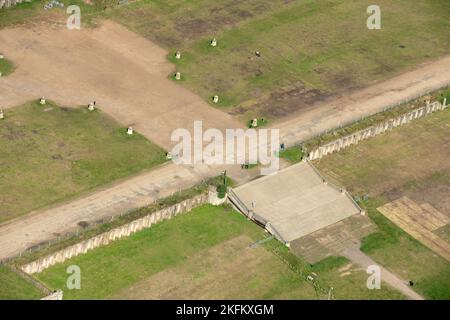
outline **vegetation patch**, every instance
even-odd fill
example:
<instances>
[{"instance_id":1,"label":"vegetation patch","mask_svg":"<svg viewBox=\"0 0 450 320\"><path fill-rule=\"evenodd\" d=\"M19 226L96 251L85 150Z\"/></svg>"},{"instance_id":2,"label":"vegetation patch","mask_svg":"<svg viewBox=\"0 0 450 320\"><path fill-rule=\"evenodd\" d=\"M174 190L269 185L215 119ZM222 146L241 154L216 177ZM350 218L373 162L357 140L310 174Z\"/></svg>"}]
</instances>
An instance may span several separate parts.
<instances>
[{"instance_id":1,"label":"vegetation patch","mask_svg":"<svg viewBox=\"0 0 450 320\"><path fill-rule=\"evenodd\" d=\"M14 67L15 68L13 63L5 58L1 59L0 60L0 73L2 77L6 76L10 74L14 71Z\"/></svg>"},{"instance_id":2,"label":"vegetation patch","mask_svg":"<svg viewBox=\"0 0 450 320\"><path fill-rule=\"evenodd\" d=\"M90 112L85 108L74 109L60 107L50 102L41 106L37 101L4 111L5 117L0 124L0 149L2 150L0 180L0 222L25 214L35 209L77 196L95 188L153 167L165 161L165 151L137 133L131 136L126 134L126 129L98 110Z\"/></svg>"}]
</instances>

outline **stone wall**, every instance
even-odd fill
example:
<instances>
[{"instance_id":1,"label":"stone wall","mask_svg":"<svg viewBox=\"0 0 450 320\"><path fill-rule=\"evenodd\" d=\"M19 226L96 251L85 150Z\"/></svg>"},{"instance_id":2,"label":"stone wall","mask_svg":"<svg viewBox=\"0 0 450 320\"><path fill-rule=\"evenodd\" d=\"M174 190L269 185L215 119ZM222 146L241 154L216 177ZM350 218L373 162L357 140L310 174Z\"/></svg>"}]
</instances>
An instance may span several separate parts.
<instances>
[{"instance_id":1,"label":"stone wall","mask_svg":"<svg viewBox=\"0 0 450 320\"><path fill-rule=\"evenodd\" d=\"M37 260L22 266L21 269L28 274L32 274L41 272L47 268L56 264L61 263L71 258L87 252L95 248L106 245L115 240L126 237L143 229L151 227L152 225L164 220L169 219L179 214L189 212L194 208L203 204L208 203L209 198L209 194L202 194L193 198L185 200L179 203L152 213L146 216L133 221L125 225L116 228L56 252Z\"/></svg>"},{"instance_id":2,"label":"stone wall","mask_svg":"<svg viewBox=\"0 0 450 320\"><path fill-rule=\"evenodd\" d=\"M434 112L447 108L446 100L444 100L442 104L437 101L433 103L428 103L424 106L411 111L405 114L370 127L338 139L319 147L316 149L311 151L308 156L308 160L314 160L319 159L326 155L336 152L351 145L356 144L363 140L373 137L397 127L408 123L415 119L424 117Z\"/></svg>"},{"instance_id":3,"label":"stone wall","mask_svg":"<svg viewBox=\"0 0 450 320\"><path fill-rule=\"evenodd\" d=\"M0 9L5 8L7 8L23 2L29 2L32 0L0 0Z\"/></svg>"}]
</instances>

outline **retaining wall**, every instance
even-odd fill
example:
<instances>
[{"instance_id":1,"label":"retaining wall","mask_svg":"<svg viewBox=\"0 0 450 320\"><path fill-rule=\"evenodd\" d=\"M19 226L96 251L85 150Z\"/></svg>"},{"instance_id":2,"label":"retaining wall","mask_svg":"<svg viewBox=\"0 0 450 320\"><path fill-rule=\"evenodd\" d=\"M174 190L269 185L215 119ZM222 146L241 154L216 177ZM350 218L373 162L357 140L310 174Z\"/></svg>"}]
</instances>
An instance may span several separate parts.
<instances>
[{"instance_id":1,"label":"retaining wall","mask_svg":"<svg viewBox=\"0 0 450 320\"><path fill-rule=\"evenodd\" d=\"M308 160L314 160L319 159L326 155L336 152L351 145L356 144L363 140L365 140L391 130L396 127L401 126L410 122L415 119L427 116L434 112L447 108L446 100L445 98L442 104L437 101L433 103L428 103L424 106L411 111L405 114L370 127L338 139L317 148L311 151L308 156Z\"/></svg>"},{"instance_id":2,"label":"retaining wall","mask_svg":"<svg viewBox=\"0 0 450 320\"><path fill-rule=\"evenodd\" d=\"M208 202L209 198L209 194L202 194L193 198L185 200L179 203L152 213L146 216L133 221L125 225L116 228L56 252L37 260L22 266L21 269L28 274L32 274L41 272L47 268L56 264L61 263L71 258L87 252L95 248L106 245L115 240L126 237L143 229L151 227L152 225L164 220L169 219L179 214L191 211L192 209Z\"/></svg>"}]
</instances>

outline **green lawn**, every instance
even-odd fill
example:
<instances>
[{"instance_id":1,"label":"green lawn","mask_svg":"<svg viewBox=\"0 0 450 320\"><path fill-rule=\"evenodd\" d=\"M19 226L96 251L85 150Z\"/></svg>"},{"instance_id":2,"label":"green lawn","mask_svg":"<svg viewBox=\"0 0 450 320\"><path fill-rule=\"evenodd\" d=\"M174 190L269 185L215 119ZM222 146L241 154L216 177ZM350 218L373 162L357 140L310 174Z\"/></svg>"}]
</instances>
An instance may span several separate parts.
<instances>
[{"instance_id":1,"label":"green lawn","mask_svg":"<svg viewBox=\"0 0 450 320\"><path fill-rule=\"evenodd\" d=\"M152 167L165 161L165 151L138 134L127 136L124 128L120 126L113 120L99 111L90 112L85 108L74 109L62 108L51 103L44 106L34 102L5 111L5 119L0 122L0 148L1 152L0 169L0 222L19 216L37 208L70 198L97 187Z\"/></svg>"},{"instance_id":2,"label":"green lawn","mask_svg":"<svg viewBox=\"0 0 450 320\"><path fill-rule=\"evenodd\" d=\"M2 77L6 76L10 74L14 71L14 64L5 58L2 59L0 59L0 72Z\"/></svg>"},{"instance_id":3,"label":"green lawn","mask_svg":"<svg viewBox=\"0 0 450 320\"><path fill-rule=\"evenodd\" d=\"M52 288L64 289L64 297L68 299L98 299L111 297L118 298L124 297L131 286L162 273L167 274L160 281L169 281L168 277L174 277L178 274L188 272L191 276L182 279L188 287L192 282L215 274L216 268L220 278L220 267L232 260L237 259L249 249L248 245L253 241L261 239L267 236L260 228L230 208L206 205L195 209L191 212L161 223L104 247L99 248L50 268L35 276ZM334 286L336 298L347 299L403 299L401 295L388 287L378 290L369 291L365 286L367 275L363 271L355 269L350 276L340 276L337 269L348 262L342 258L331 259L312 267L293 255L275 239L264 244L261 253L252 258L262 262L252 266L251 279L240 282L239 277L246 265L234 265L234 275L225 275L225 279L232 279L234 291L233 297L260 299L316 299L316 294L311 284L303 279L301 275L314 271L318 274L322 287ZM69 265L79 265L81 270L81 290L65 290L67 275L65 271ZM240 236L249 237L249 243L245 242L242 247L232 251L229 256L216 260L221 253L216 247ZM222 294L221 288L227 287L227 283L220 282L208 287L207 295ZM298 274L292 270L275 255L275 251L303 273ZM207 261L202 265L203 259Z\"/></svg>"},{"instance_id":4,"label":"green lawn","mask_svg":"<svg viewBox=\"0 0 450 320\"><path fill-rule=\"evenodd\" d=\"M39 299L43 297L43 293L38 289L5 266L0 263L0 300L32 300Z\"/></svg>"},{"instance_id":5,"label":"green lawn","mask_svg":"<svg viewBox=\"0 0 450 320\"><path fill-rule=\"evenodd\" d=\"M450 299L450 266L447 261L433 252L411 237L376 210L379 206L404 196L408 197L419 203L427 202L443 213L449 212L450 208L448 201L450 186L450 134L450 110L447 109L395 129L389 133L381 135L345 149L339 152L325 157L315 163L319 170L326 176L359 197L367 195L368 199L360 202L380 230L363 239L361 249L372 257L376 261L390 269L404 279L415 281L414 289L426 297L433 299Z\"/></svg>"}]
</instances>

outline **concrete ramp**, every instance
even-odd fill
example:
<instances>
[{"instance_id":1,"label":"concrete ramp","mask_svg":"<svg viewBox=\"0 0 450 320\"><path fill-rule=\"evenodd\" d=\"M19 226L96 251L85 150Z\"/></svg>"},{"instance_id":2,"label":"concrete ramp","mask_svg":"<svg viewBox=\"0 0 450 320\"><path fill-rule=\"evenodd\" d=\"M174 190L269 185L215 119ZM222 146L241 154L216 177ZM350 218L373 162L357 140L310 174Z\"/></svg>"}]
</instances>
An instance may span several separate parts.
<instances>
[{"instance_id":1,"label":"concrete ramp","mask_svg":"<svg viewBox=\"0 0 450 320\"><path fill-rule=\"evenodd\" d=\"M274 175L266 176L234 189L230 193L230 200L245 215L261 224L281 241L287 244L294 240L342 220L362 211L346 192L326 182L309 162L302 162L285 169Z\"/></svg>"}]
</instances>

